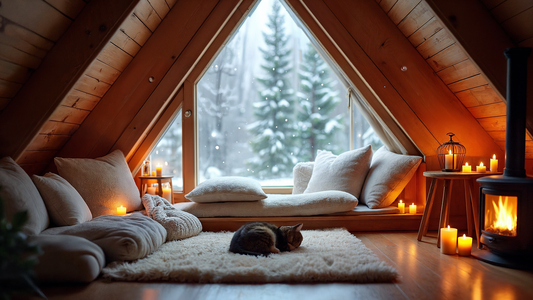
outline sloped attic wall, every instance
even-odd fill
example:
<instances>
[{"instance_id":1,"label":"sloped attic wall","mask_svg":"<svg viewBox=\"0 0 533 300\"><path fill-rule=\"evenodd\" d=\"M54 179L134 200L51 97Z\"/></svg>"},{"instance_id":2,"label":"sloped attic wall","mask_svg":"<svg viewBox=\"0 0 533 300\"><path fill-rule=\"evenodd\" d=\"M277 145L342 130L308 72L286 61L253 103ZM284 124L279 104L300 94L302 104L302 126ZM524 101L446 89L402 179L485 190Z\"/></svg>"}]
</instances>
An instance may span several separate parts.
<instances>
[{"instance_id":1,"label":"sloped attic wall","mask_svg":"<svg viewBox=\"0 0 533 300\"><path fill-rule=\"evenodd\" d=\"M366 0L346 4L341 1L288 1L294 6L299 5L318 22L316 26L338 46L340 55L346 59L340 66L362 74L367 83L367 87L387 106L399 123L425 154L431 157L447 131L465 132L466 139L461 139L476 157L487 157L501 150L487 133L434 73L424 60L391 21L376 2ZM94 157L102 155L116 148L130 154L145 137L168 103L169 97L175 93L180 85L226 23L236 25L250 6L252 1L184 1L178 2L157 28L153 36L146 42L119 76L110 86L96 106L79 127L62 135L63 140L54 155L70 157ZM5 131L4 114L12 104L16 106L18 102L10 101L0 117L1 155L11 155L23 159L29 144L38 134L39 130L23 140L12 137L22 134L16 125ZM48 154L28 162L26 170L31 173L40 173L53 157ZM27 121L22 110L11 121L20 125ZM32 149L37 154L42 151L50 151L45 138L44 143ZM9 145L24 150L19 153L5 148L12 141L18 141L18 145ZM400 68L407 63L413 72L400 73ZM151 6L160 1L144 0L138 3ZM370 37L365 31L381 33ZM93 81L87 89L97 87ZM89 4L107 2L92 0ZM83 82L81 77L72 86ZM108 54L111 62L115 54ZM37 103L37 99L31 99L29 103ZM38 128L42 129L47 117ZM324 8L324 12L317 8L312 5ZM449 122L452 126L441 126ZM398 0L402 4L408 0ZM79 66L66 66L74 69ZM370 13L371 19L364 13ZM363 14L362 19L356 14Z\"/></svg>"}]
</instances>

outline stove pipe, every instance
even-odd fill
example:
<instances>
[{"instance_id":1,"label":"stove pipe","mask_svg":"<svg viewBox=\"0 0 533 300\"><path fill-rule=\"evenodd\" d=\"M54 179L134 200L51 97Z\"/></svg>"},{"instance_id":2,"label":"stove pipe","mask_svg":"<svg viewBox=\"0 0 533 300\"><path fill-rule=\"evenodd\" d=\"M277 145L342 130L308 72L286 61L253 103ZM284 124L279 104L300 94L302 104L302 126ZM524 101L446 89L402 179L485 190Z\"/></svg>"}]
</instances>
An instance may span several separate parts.
<instances>
[{"instance_id":1,"label":"stove pipe","mask_svg":"<svg viewBox=\"0 0 533 300\"><path fill-rule=\"evenodd\" d=\"M506 160L504 172L503 176L516 177L526 177L525 164L525 138L527 94L527 59L531 52L531 48L508 48L504 53L508 60L507 67L507 118L506 141Z\"/></svg>"}]
</instances>

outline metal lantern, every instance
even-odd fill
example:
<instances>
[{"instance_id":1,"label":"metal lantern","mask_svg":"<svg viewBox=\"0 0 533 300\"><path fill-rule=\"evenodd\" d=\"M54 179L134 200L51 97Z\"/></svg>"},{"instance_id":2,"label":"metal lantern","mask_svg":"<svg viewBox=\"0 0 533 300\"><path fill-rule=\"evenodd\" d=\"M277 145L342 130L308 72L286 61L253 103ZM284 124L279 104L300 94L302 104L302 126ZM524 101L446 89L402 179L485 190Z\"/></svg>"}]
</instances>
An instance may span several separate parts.
<instances>
[{"instance_id":1,"label":"metal lantern","mask_svg":"<svg viewBox=\"0 0 533 300\"><path fill-rule=\"evenodd\" d=\"M455 135L451 132L446 134L451 138L448 142L443 143L442 145L437 148L437 155L442 172L456 172L460 171L466 154L466 148L458 142L453 141L452 137Z\"/></svg>"}]
</instances>

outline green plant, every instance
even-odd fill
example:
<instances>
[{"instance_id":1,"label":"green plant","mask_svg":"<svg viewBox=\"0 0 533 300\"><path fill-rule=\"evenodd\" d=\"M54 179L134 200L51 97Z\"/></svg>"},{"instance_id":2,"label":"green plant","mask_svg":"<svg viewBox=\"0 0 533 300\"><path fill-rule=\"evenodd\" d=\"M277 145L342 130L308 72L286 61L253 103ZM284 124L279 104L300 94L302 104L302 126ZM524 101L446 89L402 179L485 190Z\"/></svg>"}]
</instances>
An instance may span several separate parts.
<instances>
[{"instance_id":1,"label":"green plant","mask_svg":"<svg viewBox=\"0 0 533 300\"><path fill-rule=\"evenodd\" d=\"M0 294L1 299L10 299L11 295L15 294L30 293L37 293L40 297L46 298L33 281L33 268L38 264L37 255L41 253L39 246L32 244L21 230L23 226L28 220L28 215L27 211L17 212L9 223L5 214L4 202L1 196L0 198Z\"/></svg>"}]
</instances>

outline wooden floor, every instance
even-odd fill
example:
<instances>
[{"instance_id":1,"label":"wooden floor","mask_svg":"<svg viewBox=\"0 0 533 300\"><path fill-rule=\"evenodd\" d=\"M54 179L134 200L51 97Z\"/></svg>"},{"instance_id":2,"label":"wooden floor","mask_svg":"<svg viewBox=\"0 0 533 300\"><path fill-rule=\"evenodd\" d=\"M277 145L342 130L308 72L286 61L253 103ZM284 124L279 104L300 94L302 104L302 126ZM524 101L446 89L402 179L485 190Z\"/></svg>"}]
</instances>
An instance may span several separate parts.
<instances>
[{"instance_id":1,"label":"wooden floor","mask_svg":"<svg viewBox=\"0 0 533 300\"><path fill-rule=\"evenodd\" d=\"M479 261L472 257L465 257L442 255L436 245L436 232L430 237L425 237L423 242L417 242L417 232L353 232L356 236L382 260L399 270L400 276L397 282L377 284L350 284L344 283L322 284L263 284L251 285L229 284L192 284L105 282L100 280L84 286L55 286L43 287L44 293L51 299L125 299L129 300L182 299L277 299L303 299L307 300L318 299L472 299L493 299L498 300L533 299L533 272L516 270L493 266Z\"/></svg>"}]
</instances>

